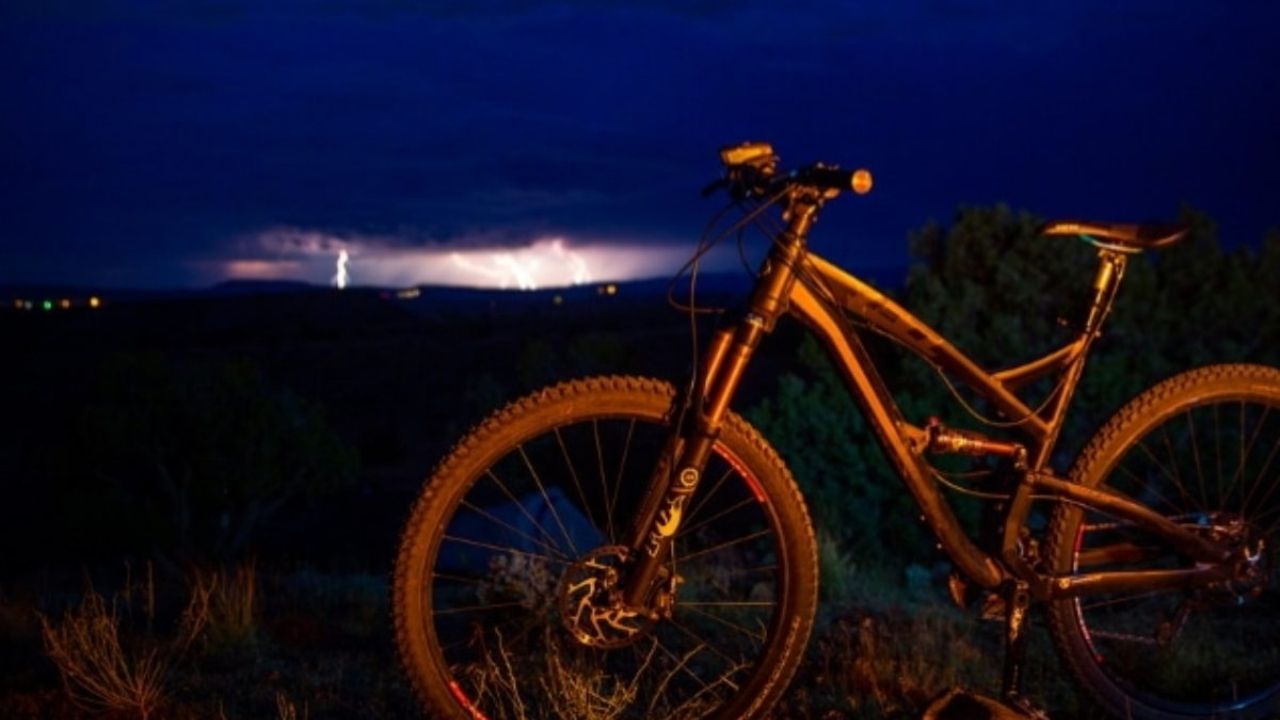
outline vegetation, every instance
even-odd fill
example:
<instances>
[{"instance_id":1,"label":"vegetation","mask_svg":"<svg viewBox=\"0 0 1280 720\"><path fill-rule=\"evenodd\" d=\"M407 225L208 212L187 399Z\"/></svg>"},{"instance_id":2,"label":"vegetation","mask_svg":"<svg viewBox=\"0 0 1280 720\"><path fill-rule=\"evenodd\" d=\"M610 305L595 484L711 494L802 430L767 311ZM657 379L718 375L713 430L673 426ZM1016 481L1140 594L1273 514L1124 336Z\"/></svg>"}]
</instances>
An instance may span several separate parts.
<instances>
[{"instance_id":1,"label":"vegetation","mask_svg":"<svg viewBox=\"0 0 1280 720\"><path fill-rule=\"evenodd\" d=\"M153 572L148 564L145 578L136 585L127 578L124 588L107 602L92 586L87 587L79 604L66 610L59 621L40 616L41 631L46 654L56 667L71 702L80 708L91 711L118 711L144 720L155 715L169 701L168 682L173 667L208 626L211 589L197 579L191 586L188 601L170 637L162 637L155 631L157 598Z\"/></svg>"},{"instance_id":2,"label":"vegetation","mask_svg":"<svg viewBox=\"0 0 1280 720\"><path fill-rule=\"evenodd\" d=\"M292 499L334 490L355 481L359 460L331 431L319 406L269 384L259 368L242 360L193 363L179 367L156 354L120 354L109 357L100 369L98 386L57 453L58 472L66 486L94 500L70 506L76 528L96 527L104 538L118 539L126 550L188 561L241 557L251 546L257 531ZM133 519L126 531L115 520L126 512Z\"/></svg>"},{"instance_id":3,"label":"vegetation","mask_svg":"<svg viewBox=\"0 0 1280 720\"><path fill-rule=\"evenodd\" d=\"M266 323L262 305L240 306L235 317L190 322L174 308L156 305L144 320L122 313L112 333L75 326L47 331L3 318L14 340L0 372L19 379L8 398L13 411L0 420L0 462L9 501L0 509L0 716L74 718L91 708L125 717L412 717L417 707L393 666L385 584L395 536L424 472L460 432L503 399L564 376L619 371L678 377L687 362L688 323L654 301L572 316L480 313L462 320L411 317L380 301L343 298L319 320L299 320L291 310ZM780 452L802 484L819 528L825 600L814 644L779 718L908 717L933 695L955 684L992 686L999 633L945 603L942 582L948 571L870 438L868 428L816 344L785 328L761 349L757 375L738 404ZM1202 363L1245 360L1280 365L1280 231L1253 247L1223 248L1209 219L1187 210L1195 234L1176 248L1136 257L1085 377L1055 464L1065 468L1092 430L1123 402L1161 377ZM912 235L913 266L897 294L902 302L986 366L1013 366L1069 338L1087 299L1094 251L1069 239L1036 237L1036 217L995 207L962 209L948 225L932 224ZM978 427L934 372L876 336L868 339L905 411L917 423L932 413L959 426ZM1037 628L1028 685L1060 715L1086 717ZM630 688L591 692L589 679L568 671L557 676L569 714L606 718ZM80 579L117 574L121 560L154 560L159 572L114 583L121 591L103 597ZM977 530L985 521L978 503L957 500L957 511ZM495 659L492 689L502 690L502 664Z\"/></svg>"}]
</instances>

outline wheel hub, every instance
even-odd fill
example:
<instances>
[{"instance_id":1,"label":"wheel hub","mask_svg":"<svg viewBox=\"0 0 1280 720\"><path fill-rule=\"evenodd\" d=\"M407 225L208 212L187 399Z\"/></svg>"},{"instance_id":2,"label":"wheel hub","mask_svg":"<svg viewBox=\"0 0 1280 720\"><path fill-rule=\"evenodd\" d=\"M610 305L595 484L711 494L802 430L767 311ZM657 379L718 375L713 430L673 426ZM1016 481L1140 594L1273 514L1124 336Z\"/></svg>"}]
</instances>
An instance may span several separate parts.
<instances>
[{"instance_id":1,"label":"wheel hub","mask_svg":"<svg viewBox=\"0 0 1280 720\"><path fill-rule=\"evenodd\" d=\"M656 621L658 614L646 612L641 608L628 608L621 600L620 579L630 551L626 546L609 545L597 548L587 553L569 567L561 578L558 589L559 607L563 623L575 640L586 646L610 649L623 647L632 644L644 636Z\"/></svg>"},{"instance_id":2,"label":"wheel hub","mask_svg":"<svg viewBox=\"0 0 1280 720\"><path fill-rule=\"evenodd\" d=\"M1233 557L1229 562L1231 577L1208 587L1208 600L1218 604L1241 605L1261 595L1268 583L1269 567L1266 539L1249 524L1234 515L1220 515L1212 518L1212 523L1205 525L1210 538L1236 548Z\"/></svg>"}]
</instances>

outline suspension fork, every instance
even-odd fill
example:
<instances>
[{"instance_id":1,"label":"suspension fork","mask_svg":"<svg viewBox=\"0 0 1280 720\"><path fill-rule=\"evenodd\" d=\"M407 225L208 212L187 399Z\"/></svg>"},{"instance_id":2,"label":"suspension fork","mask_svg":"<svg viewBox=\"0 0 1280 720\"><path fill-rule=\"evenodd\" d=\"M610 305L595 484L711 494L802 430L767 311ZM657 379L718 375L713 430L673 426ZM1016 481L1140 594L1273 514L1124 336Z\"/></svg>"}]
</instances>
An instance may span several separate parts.
<instances>
[{"instance_id":1,"label":"suspension fork","mask_svg":"<svg viewBox=\"0 0 1280 720\"><path fill-rule=\"evenodd\" d=\"M643 606L652 594L653 586L683 520L687 504L699 485L703 471L718 438L730 403L738 388L745 370L759 343L774 327L778 318L786 309L787 300L796 277L794 269L803 253L808 231L816 217L818 203L797 201L790 207L788 228L774 245L760 270L760 277L748 303L747 311L733 329L720 332L702 360L694 401L681 410L681 436L668 444L668 451L678 456L673 463L660 458L654 480L662 488L659 501L642 510L633 541L636 558L623 585L623 603L633 607Z\"/></svg>"}]
</instances>

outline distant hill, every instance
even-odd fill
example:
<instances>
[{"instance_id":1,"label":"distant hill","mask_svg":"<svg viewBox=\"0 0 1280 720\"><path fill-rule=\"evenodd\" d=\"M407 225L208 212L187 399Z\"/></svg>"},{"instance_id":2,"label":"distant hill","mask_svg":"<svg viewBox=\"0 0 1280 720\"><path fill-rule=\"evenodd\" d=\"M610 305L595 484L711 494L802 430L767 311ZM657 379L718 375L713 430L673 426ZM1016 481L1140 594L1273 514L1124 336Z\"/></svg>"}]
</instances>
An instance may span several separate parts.
<instances>
[{"instance_id":1,"label":"distant hill","mask_svg":"<svg viewBox=\"0 0 1280 720\"><path fill-rule=\"evenodd\" d=\"M249 298L259 296L312 296L367 295L394 302L415 314L482 310L491 314L556 305L575 305L607 299L615 304L630 305L652 302L664 302L669 290L681 301L689 299L689 278L682 277L673 282L669 277L620 282L600 282L567 287L534 290L490 289L441 286L422 286L409 288L353 287L340 291L332 287L287 280L233 280L202 289L141 289L29 284L0 284L0 310L41 310L45 301L49 301L52 310L87 307L95 297L101 306L221 298ZM702 274L697 278L695 298L700 305L736 305L745 298L751 287L751 277L744 272ZM898 289L906 278L906 268L882 268L860 275L881 288Z\"/></svg>"},{"instance_id":2,"label":"distant hill","mask_svg":"<svg viewBox=\"0 0 1280 720\"><path fill-rule=\"evenodd\" d=\"M220 283L202 291L196 291L197 294L228 295L267 294L316 291L327 288L300 281L280 280L231 280Z\"/></svg>"}]
</instances>

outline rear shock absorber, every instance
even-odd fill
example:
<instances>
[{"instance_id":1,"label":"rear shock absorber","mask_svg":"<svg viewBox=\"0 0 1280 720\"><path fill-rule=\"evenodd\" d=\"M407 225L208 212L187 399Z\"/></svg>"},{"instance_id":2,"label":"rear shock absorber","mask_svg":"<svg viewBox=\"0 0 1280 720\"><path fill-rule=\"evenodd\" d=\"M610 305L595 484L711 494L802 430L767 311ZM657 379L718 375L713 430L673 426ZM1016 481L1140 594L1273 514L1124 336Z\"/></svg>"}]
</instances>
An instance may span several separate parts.
<instances>
[{"instance_id":1,"label":"rear shock absorber","mask_svg":"<svg viewBox=\"0 0 1280 720\"><path fill-rule=\"evenodd\" d=\"M993 439L973 431L956 429L947 427L936 417L930 417L925 428L926 441L925 448L928 452L936 454L953 454L969 456L982 456L993 455L1011 459L1016 467L1025 468L1026 462L1026 449L1021 443Z\"/></svg>"}]
</instances>

